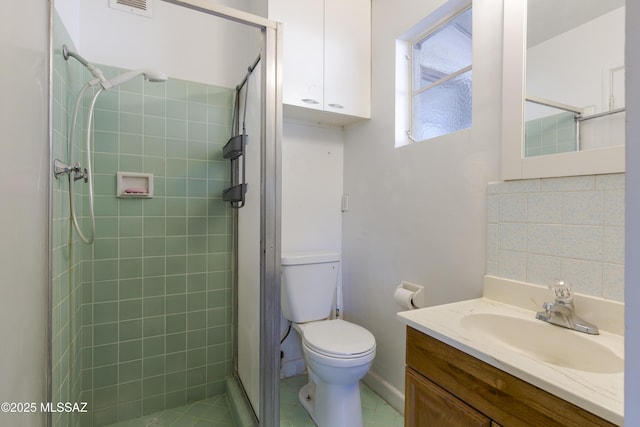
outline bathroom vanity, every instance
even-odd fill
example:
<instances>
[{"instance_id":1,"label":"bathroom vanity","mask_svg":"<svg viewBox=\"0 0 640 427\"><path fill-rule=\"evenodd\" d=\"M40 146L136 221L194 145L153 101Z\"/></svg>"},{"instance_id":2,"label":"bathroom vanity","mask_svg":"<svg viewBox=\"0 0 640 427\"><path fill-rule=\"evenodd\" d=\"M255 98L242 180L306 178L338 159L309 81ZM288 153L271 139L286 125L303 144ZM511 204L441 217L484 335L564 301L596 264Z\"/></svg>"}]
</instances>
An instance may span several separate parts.
<instances>
[{"instance_id":1,"label":"bathroom vanity","mask_svg":"<svg viewBox=\"0 0 640 427\"><path fill-rule=\"evenodd\" d=\"M611 426L615 425L543 390L502 371L411 327L407 327L407 358L405 396L405 426L487 426L581 426Z\"/></svg>"},{"instance_id":2,"label":"bathroom vanity","mask_svg":"<svg viewBox=\"0 0 640 427\"><path fill-rule=\"evenodd\" d=\"M407 325L405 407L405 426L580 426L606 426L623 425L623 340L621 327L623 304L587 298L576 300L576 308L582 308L582 314L600 324L601 335L590 335L558 327L535 319L535 310L540 308L548 294L543 287L488 277L483 298L399 313L398 318Z\"/></svg>"}]
</instances>

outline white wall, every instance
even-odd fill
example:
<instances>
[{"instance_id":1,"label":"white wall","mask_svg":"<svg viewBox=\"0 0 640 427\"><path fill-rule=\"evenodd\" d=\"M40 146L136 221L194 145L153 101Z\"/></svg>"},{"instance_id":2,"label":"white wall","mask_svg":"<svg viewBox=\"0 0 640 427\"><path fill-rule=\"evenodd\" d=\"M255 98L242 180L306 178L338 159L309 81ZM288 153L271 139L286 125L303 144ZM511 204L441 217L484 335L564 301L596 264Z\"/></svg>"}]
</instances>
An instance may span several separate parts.
<instances>
[{"instance_id":1,"label":"white wall","mask_svg":"<svg viewBox=\"0 0 640 427\"><path fill-rule=\"evenodd\" d=\"M247 68L255 59L260 51L260 31L246 26L158 0L154 0L154 16L150 18L124 12L110 8L108 0L57 0L56 8L75 41L79 53L90 62L129 69L156 68L172 77L226 87L235 87L246 73ZM214 1L238 9L247 9L247 1Z\"/></svg>"},{"instance_id":2,"label":"white wall","mask_svg":"<svg viewBox=\"0 0 640 427\"><path fill-rule=\"evenodd\" d=\"M640 266L637 261L640 257L640 185L640 147L637 143L640 138L640 52L637 45L640 38L640 26L636 25L640 17L640 2L627 1L626 30L626 93L627 105L626 184L626 225L625 240L626 244L625 281L625 326L625 425L630 426L640 425L640 407L637 403L640 397L640 337L640 311L635 307L640 307Z\"/></svg>"},{"instance_id":3,"label":"white wall","mask_svg":"<svg viewBox=\"0 0 640 427\"><path fill-rule=\"evenodd\" d=\"M377 339L377 354L368 381L397 407L403 404L405 335L403 325L396 320L396 312L401 310L392 299L393 291L402 279L426 286L426 304L432 305L476 297L481 294L485 260L485 201L486 183L499 178L501 113L502 27L502 1L474 0L473 126L471 130L394 149L395 39L445 1L406 0L400 9L395 0L377 0L373 4L372 120L346 129L344 191L350 194L350 210L344 214L343 254L344 317L369 329ZM391 387L380 387L375 378L388 383Z\"/></svg>"},{"instance_id":4,"label":"white wall","mask_svg":"<svg viewBox=\"0 0 640 427\"><path fill-rule=\"evenodd\" d=\"M328 250L340 252L342 229L341 201L343 185L343 158L344 136L341 128L328 126L292 122L285 122L283 130L282 155L282 252L324 250Z\"/></svg>"},{"instance_id":5,"label":"white wall","mask_svg":"<svg viewBox=\"0 0 640 427\"><path fill-rule=\"evenodd\" d=\"M528 48L526 62L527 74L527 95L544 98L583 108L592 106L591 114L608 110L608 100L609 90L606 70L624 65L624 26L625 8L622 7L556 37ZM550 114L547 109L542 114L527 116L528 120ZM527 115L530 109L528 104Z\"/></svg>"},{"instance_id":6,"label":"white wall","mask_svg":"<svg viewBox=\"0 0 640 427\"><path fill-rule=\"evenodd\" d=\"M80 12L81 4L80 0L55 0L55 8L57 12L72 40L75 46L78 46L80 41Z\"/></svg>"},{"instance_id":7,"label":"white wall","mask_svg":"<svg viewBox=\"0 0 640 427\"><path fill-rule=\"evenodd\" d=\"M0 2L0 91L2 95L0 102L0 127L2 134L0 153L3 163L0 173L0 193L2 197L0 213L0 263L2 296L0 300L0 340L2 347L0 354L0 402L44 402L46 397L47 323L47 254L49 176L48 171L48 72L47 68L48 46L48 2ZM8 414L0 411L0 426L44 426L44 414L38 412L29 414Z\"/></svg>"},{"instance_id":8,"label":"white wall","mask_svg":"<svg viewBox=\"0 0 640 427\"><path fill-rule=\"evenodd\" d=\"M291 121L285 121L283 129L282 152L282 253L301 251L327 250L341 252L342 248L342 223L341 202L343 186L343 167L344 135L343 128ZM293 329L281 348L284 353L281 375L285 377L295 375L304 372L304 362L299 337ZM282 319L283 334L287 323Z\"/></svg>"}]
</instances>

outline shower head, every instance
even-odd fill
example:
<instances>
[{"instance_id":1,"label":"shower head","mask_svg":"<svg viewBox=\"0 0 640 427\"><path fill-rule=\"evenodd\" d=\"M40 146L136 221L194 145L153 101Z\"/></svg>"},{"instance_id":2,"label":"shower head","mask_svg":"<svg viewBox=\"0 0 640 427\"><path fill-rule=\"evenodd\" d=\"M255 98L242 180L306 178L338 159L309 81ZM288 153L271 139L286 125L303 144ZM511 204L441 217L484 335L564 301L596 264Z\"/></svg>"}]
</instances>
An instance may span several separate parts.
<instances>
[{"instance_id":1,"label":"shower head","mask_svg":"<svg viewBox=\"0 0 640 427\"><path fill-rule=\"evenodd\" d=\"M139 70L134 70L123 73L109 80L103 81L101 83L102 87L106 90L120 85L140 75L142 75L147 80L151 82L164 82L169 78L165 74L156 70L146 69L141 69Z\"/></svg>"}]
</instances>

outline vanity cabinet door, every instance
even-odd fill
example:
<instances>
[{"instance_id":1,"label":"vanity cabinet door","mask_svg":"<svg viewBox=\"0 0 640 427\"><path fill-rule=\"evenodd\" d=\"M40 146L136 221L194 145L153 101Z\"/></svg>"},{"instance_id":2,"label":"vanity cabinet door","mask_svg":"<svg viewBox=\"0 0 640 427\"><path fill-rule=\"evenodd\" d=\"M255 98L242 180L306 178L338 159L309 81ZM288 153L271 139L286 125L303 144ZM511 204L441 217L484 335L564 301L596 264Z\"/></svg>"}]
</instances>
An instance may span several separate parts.
<instances>
[{"instance_id":1,"label":"vanity cabinet door","mask_svg":"<svg viewBox=\"0 0 640 427\"><path fill-rule=\"evenodd\" d=\"M406 374L405 407L405 427L492 427L492 421L487 417L466 404L454 396L407 367Z\"/></svg>"},{"instance_id":2,"label":"vanity cabinet door","mask_svg":"<svg viewBox=\"0 0 640 427\"><path fill-rule=\"evenodd\" d=\"M473 411L478 411L503 426L511 427L518 426L537 427L541 426L584 427L613 427L614 425L605 420L535 386L511 375L430 336L408 327L407 332L407 368L405 402L405 421L405 426L454 426L493 425L491 424L433 424L417 422L415 417L425 417L425 402L429 402L441 412L461 412L456 409L452 409L441 399L438 405L427 399L427 389L414 377L428 381L442 392L448 394ZM414 384L421 384L420 389ZM497 423L492 426L499 427Z\"/></svg>"}]
</instances>

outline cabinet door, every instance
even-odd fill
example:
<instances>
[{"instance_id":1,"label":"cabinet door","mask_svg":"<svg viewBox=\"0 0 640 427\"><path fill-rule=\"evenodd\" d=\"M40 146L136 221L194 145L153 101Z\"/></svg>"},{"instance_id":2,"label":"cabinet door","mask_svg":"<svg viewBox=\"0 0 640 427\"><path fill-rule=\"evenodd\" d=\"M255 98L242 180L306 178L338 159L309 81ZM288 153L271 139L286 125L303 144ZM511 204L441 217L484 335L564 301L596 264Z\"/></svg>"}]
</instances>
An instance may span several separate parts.
<instances>
[{"instance_id":1,"label":"cabinet door","mask_svg":"<svg viewBox=\"0 0 640 427\"><path fill-rule=\"evenodd\" d=\"M324 109L328 111L362 117L370 118L371 54L371 0L324 0L325 9L325 19L324 98Z\"/></svg>"},{"instance_id":2,"label":"cabinet door","mask_svg":"<svg viewBox=\"0 0 640 427\"><path fill-rule=\"evenodd\" d=\"M491 427L492 423L488 417L477 411L446 391L411 369L407 367L406 374L405 415L405 427Z\"/></svg>"},{"instance_id":3,"label":"cabinet door","mask_svg":"<svg viewBox=\"0 0 640 427\"><path fill-rule=\"evenodd\" d=\"M323 94L324 10L324 0L269 0L269 18L283 23L283 102L287 104L323 110Z\"/></svg>"}]
</instances>

